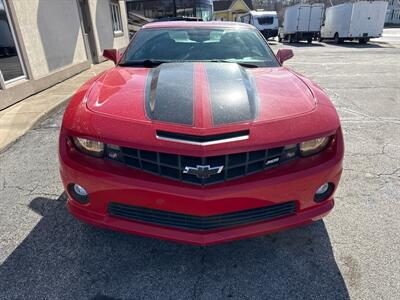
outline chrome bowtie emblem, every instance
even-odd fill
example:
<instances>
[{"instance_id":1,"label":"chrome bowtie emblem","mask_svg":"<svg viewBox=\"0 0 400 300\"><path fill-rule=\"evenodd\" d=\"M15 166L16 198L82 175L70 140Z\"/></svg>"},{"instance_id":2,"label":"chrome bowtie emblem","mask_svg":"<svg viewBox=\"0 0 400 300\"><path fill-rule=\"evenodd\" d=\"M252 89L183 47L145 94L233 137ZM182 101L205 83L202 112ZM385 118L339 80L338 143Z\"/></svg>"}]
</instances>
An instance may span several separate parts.
<instances>
[{"instance_id":1,"label":"chrome bowtie emblem","mask_svg":"<svg viewBox=\"0 0 400 300\"><path fill-rule=\"evenodd\" d=\"M184 170L183 171L184 174L188 174L193 175L200 179L206 179L213 175L220 174L225 166L220 166L212 167L209 165L197 165L196 167L192 167L186 166Z\"/></svg>"}]
</instances>

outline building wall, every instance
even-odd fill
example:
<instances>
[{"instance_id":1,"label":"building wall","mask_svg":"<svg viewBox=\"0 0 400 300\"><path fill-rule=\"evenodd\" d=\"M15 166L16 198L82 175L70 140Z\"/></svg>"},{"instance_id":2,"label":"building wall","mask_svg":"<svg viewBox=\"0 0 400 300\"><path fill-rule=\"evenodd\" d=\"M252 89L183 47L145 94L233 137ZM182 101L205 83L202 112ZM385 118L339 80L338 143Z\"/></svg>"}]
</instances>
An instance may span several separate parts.
<instances>
[{"instance_id":1,"label":"building wall","mask_svg":"<svg viewBox=\"0 0 400 300\"><path fill-rule=\"evenodd\" d=\"M89 0L89 5L91 14L93 31L96 45L97 61L103 61L102 53L104 49L113 48L120 49L124 49L128 45L129 41L128 23L127 19L126 4L124 0L114 1L119 3L121 14L123 29L123 34L114 36L112 25L111 13L109 8L110 0Z\"/></svg>"},{"instance_id":2,"label":"building wall","mask_svg":"<svg viewBox=\"0 0 400 300\"><path fill-rule=\"evenodd\" d=\"M217 11L219 12L214 12L213 17L214 20L223 21L230 21L230 13L227 11Z\"/></svg>"},{"instance_id":3,"label":"building wall","mask_svg":"<svg viewBox=\"0 0 400 300\"><path fill-rule=\"evenodd\" d=\"M64 68L87 61L85 46L83 39L78 9L76 1L64 0L51 1L45 0L30 0L28 1L13 1L15 13L15 19L18 23L21 34L19 38L23 40L26 53L26 60L30 67L31 73L30 79L37 79Z\"/></svg>"},{"instance_id":4,"label":"building wall","mask_svg":"<svg viewBox=\"0 0 400 300\"><path fill-rule=\"evenodd\" d=\"M230 9L234 12L239 11L245 11L245 12L249 11L249 9L245 3L241 0L236 0L232 5Z\"/></svg>"},{"instance_id":5,"label":"building wall","mask_svg":"<svg viewBox=\"0 0 400 300\"><path fill-rule=\"evenodd\" d=\"M213 19L216 20L233 21L237 21L238 16L250 11L250 10L243 0L235 0L231 5L229 9L225 11L214 11L213 15Z\"/></svg>"},{"instance_id":6,"label":"building wall","mask_svg":"<svg viewBox=\"0 0 400 300\"><path fill-rule=\"evenodd\" d=\"M77 0L5 0L7 5L10 17L20 51L20 56L26 71L26 79L18 80L0 88L0 110L5 108L31 95L49 87L89 68L92 62L87 53L92 53L86 49L89 45L85 44L83 33L81 15ZM90 14L89 19L93 29L92 38L95 45L91 47L94 55L93 63L104 61L102 54L103 49L110 48L124 49L129 43L125 0L84 0L88 3ZM110 1L118 2L120 8L123 31L120 35L114 35L110 6Z\"/></svg>"},{"instance_id":7,"label":"building wall","mask_svg":"<svg viewBox=\"0 0 400 300\"><path fill-rule=\"evenodd\" d=\"M78 73L90 67L84 45L77 3L75 0L5 0L10 20L10 25L13 29L17 45L19 49L19 56L22 60L26 75L25 79L17 80L0 88L0 110L5 108L31 95L41 91Z\"/></svg>"}]
</instances>

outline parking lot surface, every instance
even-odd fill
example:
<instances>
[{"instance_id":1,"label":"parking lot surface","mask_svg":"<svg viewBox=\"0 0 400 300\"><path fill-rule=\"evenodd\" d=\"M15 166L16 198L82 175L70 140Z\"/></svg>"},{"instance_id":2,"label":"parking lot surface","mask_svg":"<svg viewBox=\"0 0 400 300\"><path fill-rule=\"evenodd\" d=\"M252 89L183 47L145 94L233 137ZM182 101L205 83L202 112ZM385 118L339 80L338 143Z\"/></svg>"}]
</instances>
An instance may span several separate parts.
<instances>
[{"instance_id":1,"label":"parking lot surface","mask_svg":"<svg viewBox=\"0 0 400 300\"><path fill-rule=\"evenodd\" d=\"M295 56L287 65L318 83L329 94L341 117L346 145L343 177L336 196L336 207L324 220L310 225L266 236L209 247L194 247L118 233L93 227L79 222L68 214L58 173L57 141L62 115L61 111L24 136L0 155L0 299L290 299L399 299L400 295L400 81L400 49L397 43L381 42L361 46L356 43L284 45L294 50ZM271 42L272 47L275 51L283 45Z\"/></svg>"}]
</instances>

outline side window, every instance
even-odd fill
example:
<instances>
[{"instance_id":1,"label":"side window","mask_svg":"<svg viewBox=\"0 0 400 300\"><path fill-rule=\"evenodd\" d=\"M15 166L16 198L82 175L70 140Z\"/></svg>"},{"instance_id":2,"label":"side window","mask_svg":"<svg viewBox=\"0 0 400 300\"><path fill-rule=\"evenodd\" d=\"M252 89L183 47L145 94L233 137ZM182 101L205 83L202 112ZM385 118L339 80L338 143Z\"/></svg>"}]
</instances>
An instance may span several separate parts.
<instances>
[{"instance_id":1,"label":"side window","mask_svg":"<svg viewBox=\"0 0 400 300\"><path fill-rule=\"evenodd\" d=\"M119 4L117 1L110 0L110 6L111 14L112 24L114 35L117 35L123 33L123 29L122 22L121 14Z\"/></svg>"}]
</instances>

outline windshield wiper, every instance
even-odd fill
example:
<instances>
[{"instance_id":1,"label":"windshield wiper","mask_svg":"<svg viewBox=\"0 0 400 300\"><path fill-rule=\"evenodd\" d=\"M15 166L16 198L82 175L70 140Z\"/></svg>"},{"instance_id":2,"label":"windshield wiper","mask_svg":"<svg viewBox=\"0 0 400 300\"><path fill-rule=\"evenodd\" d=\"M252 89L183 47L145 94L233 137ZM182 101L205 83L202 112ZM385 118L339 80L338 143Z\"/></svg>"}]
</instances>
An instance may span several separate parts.
<instances>
[{"instance_id":1,"label":"windshield wiper","mask_svg":"<svg viewBox=\"0 0 400 300\"><path fill-rule=\"evenodd\" d=\"M257 64L253 63L240 62L229 60L219 59L215 59L217 60L210 60L210 62L214 62L231 63L235 63L241 66L249 68L258 68L259 66Z\"/></svg>"},{"instance_id":2,"label":"windshield wiper","mask_svg":"<svg viewBox=\"0 0 400 300\"><path fill-rule=\"evenodd\" d=\"M155 60L149 59L145 59L147 60L128 61L126 61L124 62L119 64L119 66L126 66L124 67L135 66L152 67L156 67L164 63L168 63L168 61Z\"/></svg>"}]
</instances>

